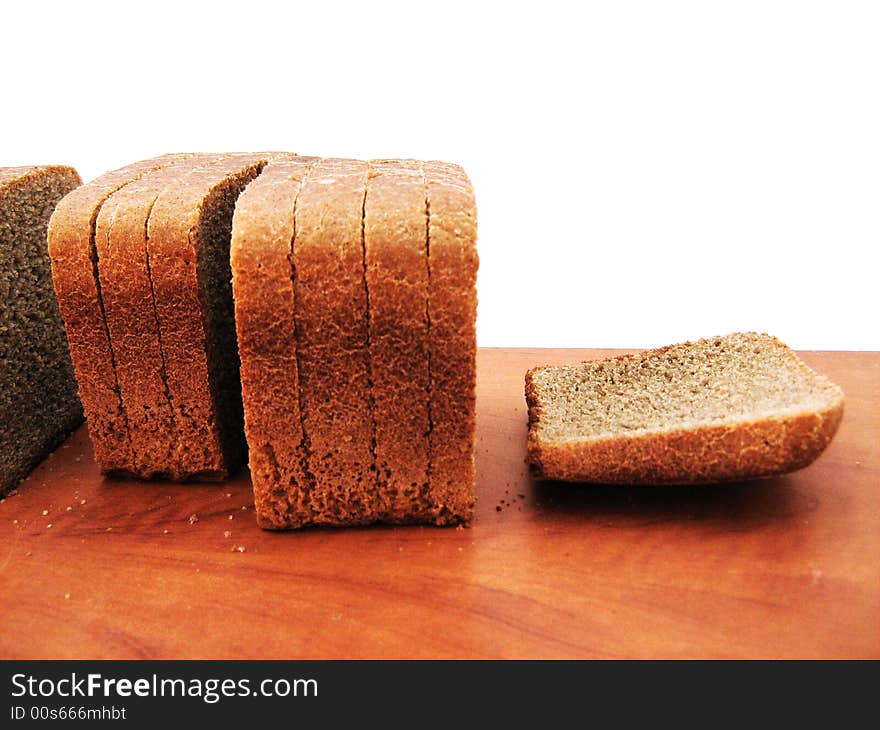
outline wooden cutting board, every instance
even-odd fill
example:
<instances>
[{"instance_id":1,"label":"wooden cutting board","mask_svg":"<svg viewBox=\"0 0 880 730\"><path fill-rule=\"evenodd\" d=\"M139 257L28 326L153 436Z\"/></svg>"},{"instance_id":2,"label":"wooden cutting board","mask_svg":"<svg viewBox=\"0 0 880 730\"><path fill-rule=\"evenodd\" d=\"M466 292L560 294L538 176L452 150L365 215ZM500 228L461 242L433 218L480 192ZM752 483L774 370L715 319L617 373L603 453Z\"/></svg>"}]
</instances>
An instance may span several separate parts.
<instances>
[{"instance_id":1,"label":"wooden cutting board","mask_svg":"<svg viewBox=\"0 0 880 730\"><path fill-rule=\"evenodd\" d=\"M476 520L470 529L409 527L267 533L256 528L247 474L221 485L181 485L101 479L92 461L86 430L81 428L0 505L0 658L37 658L777 657L880 657L880 353L804 353L805 361L840 384L847 393L846 413L838 436L817 463L800 473L767 481L706 487L604 487L532 482L524 464L526 421L522 376L529 366L608 356L609 350L482 350L479 359Z\"/></svg>"}]
</instances>

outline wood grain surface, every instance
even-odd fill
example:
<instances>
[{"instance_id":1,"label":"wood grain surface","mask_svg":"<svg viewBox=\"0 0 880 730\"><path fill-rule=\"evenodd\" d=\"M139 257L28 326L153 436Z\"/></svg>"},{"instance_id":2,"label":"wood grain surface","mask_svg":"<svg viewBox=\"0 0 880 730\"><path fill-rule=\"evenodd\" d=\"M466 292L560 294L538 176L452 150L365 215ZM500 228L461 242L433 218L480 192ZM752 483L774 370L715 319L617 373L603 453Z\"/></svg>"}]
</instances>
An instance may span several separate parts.
<instances>
[{"instance_id":1,"label":"wood grain surface","mask_svg":"<svg viewBox=\"0 0 880 730\"><path fill-rule=\"evenodd\" d=\"M522 376L528 367L611 355L609 350L481 350L478 358L477 516L471 528L392 527L271 533L256 528L247 473L222 485L181 485L101 479L93 463L85 429L80 429L0 505L0 658L261 658L644 657L880 657L880 353L804 353L804 360L845 388L847 403L842 428L824 456L803 472L767 481L704 487L602 487L531 482L524 463L526 423Z\"/></svg>"}]
</instances>

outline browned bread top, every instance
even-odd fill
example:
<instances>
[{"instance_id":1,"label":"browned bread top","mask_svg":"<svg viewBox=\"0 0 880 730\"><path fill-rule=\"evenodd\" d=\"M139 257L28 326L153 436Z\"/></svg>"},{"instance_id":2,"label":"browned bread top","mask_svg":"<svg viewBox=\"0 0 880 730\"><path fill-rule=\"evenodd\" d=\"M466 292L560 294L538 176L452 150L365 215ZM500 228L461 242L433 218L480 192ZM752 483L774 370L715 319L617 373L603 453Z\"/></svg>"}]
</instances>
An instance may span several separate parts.
<instances>
[{"instance_id":1,"label":"browned bread top","mask_svg":"<svg viewBox=\"0 0 880 730\"><path fill-rule=\"evenodd\" d=\"M737 480L778 474L804 467L817 458L833 437L843 413L843 393L837 386L808 368L789 348L771 336L752 333L739 333L652 350L636 355L572 365L534 368L526 374L526 396L529 408L529 459L539 477L575 481L648 483L694 483Z\"/></svg>"}]
</instances>

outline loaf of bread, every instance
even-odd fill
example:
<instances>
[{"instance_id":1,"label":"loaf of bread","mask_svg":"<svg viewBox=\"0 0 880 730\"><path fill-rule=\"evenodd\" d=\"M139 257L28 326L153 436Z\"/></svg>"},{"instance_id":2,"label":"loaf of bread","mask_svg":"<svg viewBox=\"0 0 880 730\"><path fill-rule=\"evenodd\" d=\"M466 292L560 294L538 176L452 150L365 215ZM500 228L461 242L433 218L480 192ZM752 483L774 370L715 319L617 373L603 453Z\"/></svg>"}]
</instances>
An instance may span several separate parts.
<instances>
[{"instance_id":1,"label":"loaf of bread","mask_svg":"<svg viewBox=\"0 0 880 730\"><path fill-rule=\"evenodd\" d=\"M47 229L50 217L59 200L80 184L80 178L73 168L60 166L0 168L0 357L0 496L10 490L69 433L82 422L83 415L58 305L53 287L47 244Z\"/></svg>"},{"instance_id":2,"label":"loaf of bread","mask_svg":"<svg viewBox=\"0 0 880 730\"><path fill-rule=\"evenodd\" d=\"M177 178L198 164L200 157L180 158L180 160L128 184L109 197L102 206L96 222L95 243L103 306L113 350L117 381L125 419L119 419L117 429L129 431L132 461L127 470L141 477L167 477L179 471L171 406L164 379L163 361L148 253L146 224L158 195Z\"/></svg>"},{"instance_id":3,"label":"loaf of bread","mask_svg":"<svg viewBox=\"0 0 880 730\"><path fill-rule=\"evenodd\" d=\"M246 429L258 522L265 528L280 529L312 525L359 525L373 522L455 524L470 521L473 504L476 272L475 208L469 182L459 167L405 160L359 161L311 158L270 163L239 199L232 228L232 268ZM431 235L436 237L438 281L433 282ZM432 355L448 361L432 363Z\"/></svg>"},{"instance_id":4,"label":"loaf of bread","mask_svg":"<svg viewBox=\"0 0 880 730\"><path fill-rule=\"evenodd\" d=\"M130 438L116 374L114 353L104 313L104 307L98 270L98 257L95 240L97 219L104 202L117 190L151 172L186 159L191 155L167 155L137 163L106 174L74 190L62 199L53 213L49 226L48 239L53 281L65 327L79 391L92 443L94 458L104 474L132 473L133 460Z\"/></svg>"},{"instance_id":5,"label":"loaf of bread","mask_svg":"<svg viewBox=\"0 0 880 730\"><path fill-rule=\"evenodd\" d=\"M51 220L50 247L55 282L97 459L104 473L185 481L223 479L236 470L248 449L259 524L274 529L316 525L365 525L373 522L455 524L469 521L473 505L476 272L475 207L470 183L459 166L410 160L364 161L299 157L288 153L169 154L104 176L66 197Z\"/></svg>"},{"instance_id":6,"label":"loaf of bread","mask_svg":"<svg viewBox=\"0 0 880 730\"><path fill-rule=\"evenodd\" d=\"M50 244L55 285L67 331L96 457L102 472L146 478L163 477L178 480L223 478L238 468L245 453L229 262L231 221L238 194L260 171L272 154L177 155L142 162L102 177L63 199L51 221Z\"/></svg>"},{"instance_id":7,"label":"loaf of bread","mask_svg":"<svg viewBox=\"0 0 880 730\"><path fill-rule=\"evenodd\" d=\"M736 481L777 475L803 468L816 459L831 441L842 418L844 398L841 389L806 366L795 353L772 336L752 333L738 333L616 358L563 366L538 367L527 372L525 388L529 414L528 458L537 477L567 481L645 484L689 484Z\"/></svg>"}]
</instances>

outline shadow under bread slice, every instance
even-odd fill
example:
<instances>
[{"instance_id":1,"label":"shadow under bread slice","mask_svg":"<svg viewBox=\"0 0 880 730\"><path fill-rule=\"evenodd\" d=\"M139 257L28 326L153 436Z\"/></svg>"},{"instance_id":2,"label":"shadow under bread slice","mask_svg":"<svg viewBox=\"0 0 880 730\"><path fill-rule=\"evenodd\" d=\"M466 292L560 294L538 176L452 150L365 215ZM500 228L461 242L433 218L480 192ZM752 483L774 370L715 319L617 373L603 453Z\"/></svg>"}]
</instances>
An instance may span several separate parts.
<instances>
[{"instance_id":1,"label":"shadow under bread slice","mask_svg":"<svg viewBox=\"0 0 880 730\"><path fill-rule=\"evenodd\" d=\"M151 280L147 241L147 221L154 203L161 192L182 175L196 168L222 159L222 155L195 155L147 174L118 190L104 202L96 222L95 243L104 310L115 359L116 375L126 419L119 427L128 427L133 459L125 470L141 478L168 477L179 471L173 415L164 376L163 357Z\"/></svg>"},{"instance_id":2,"label":"shadow under bread slice","mask_svg":"<svg viewBox=\"0 0 880 730\"><path fill-rule=\"evenodd\" d=\"M349 525L375 522L377 514L370 387L367 294L365 289L362 232L363 207L368 171L367 163L349 160L320 160L305 180L297 199L292 274L294 282L295 320L303 429L310 456L309 463L314 482L309 503L312 524Z\"/></svg>"},{"instance_id":3,"label":"shadow under bread slice","mask_svg":"<svg viewBox=\"0 0 880 730\"><path fill-rule=\"evenodd\" d=\"M0 496L10 490L81 422L83 416L62 322L53 286L46 239L49 219L58 201L81 183L74 168L60 166L0 168L0 357Z\"/></svg>"},{"instance_id":4,"label":"shadow under bread slice","mask_svg":"<svg viewBox=\"0 0 880 730\"><path fill-rule=\"evenodd\" d=\"M138 162L115 171L109 172L74 190L62 199L52 215L48 231L48 240L53 282L65 328L71 356L96 460L103 474L125 472L132 462L131 450L125 416L116 378L114 356L104 315L95 244L95 229L97 217L105 200L122 187L152 171L185 159L191 155L175 154Z\"/></svg>"},{"instance_id":5,"label":"shadow under bread slice","mask_svg":"<svg viewBox=\"0 0 880 730\"><path fill-rule=\"evenodd\" d=\"M301 188L317 158L293 158L270 162L237 200L233 222L231 250L232 277L246 437L249 451L249 464L258 525L270 529L297 527L312 522L311 489L312 485L300 406L300 386L297 356L292 248L295 235L295 213Z\"/></svg>"},{"instance_id":6,"label":"shadow under bread slice","mask_svg":"<svg viewBox=\"0 0 880 730\"><path fill-rule=\"evenodd\" d=\"M236 154L208 169L195 170L179 178L159 195L152 209L147 226L148 252L166 375L178 438L178 471L170 476L178 480L225 478L239 468L245 456L239 365L235 332L229 255L232 221L236 199L248 183L259 175L272 153Z\"/></svg>"},{"instance_id":7,"label":"shadow under bread slice","mask_svg":"<svg viewBox=\"0 0 880 730\"><path fill-rule=\"evenodd\" d=\"M844 401L841 389L805 365L796 354L777 339L764 334L738 333L681 344L621 357L562 366L537 367L526 374L526 397L529 409L528 456L537 477L582 482L652 484L692 484L743 480L780 474L802 468L816 459L830 442L842 418Z\"/></svg>"},{"instance_id":8,"label":"shadow under bread slice","mask_svg":"<svg viewBox=\"0 0 880 730\"><path fill-rule=\"evenodd\" d=\"M479 262L476 244L477 214L473 188L461 166L442 162L424 162L428 213L429 316L430 324L429 348L431 369L430 406L432 425L430 436L431 469L430 492L436 524L469 523L473 512L475 471L474 458L476 415L476 323L477 305L476 282Z\"/></svg>"},{"instance_id":9,"label":"shadow under bread slice","mask_svg":"<svg viewBox=\"0 0 880 730\"><path fill-rule=\"evenodd\" d=\"M429 409L427 221L425 187L418 161L377 160L371 162L364 208L364 265L368 301L372 407L375 426L375 461L377 473L378 519L391 523L434 522L429 481Z\"/></svg>"}]
</instances>

